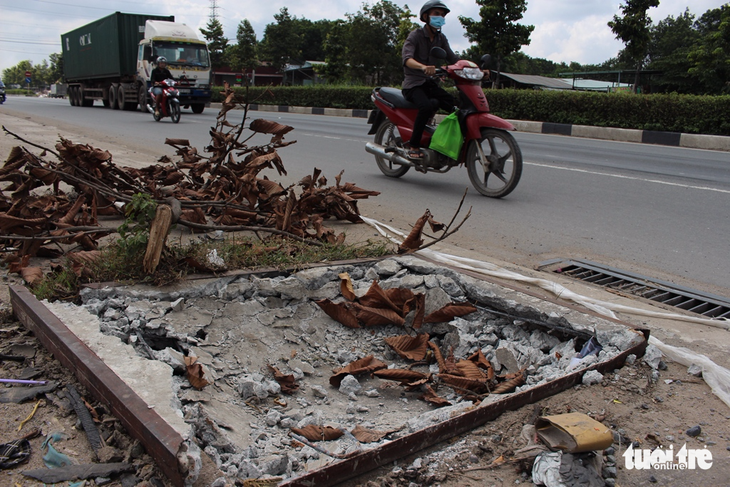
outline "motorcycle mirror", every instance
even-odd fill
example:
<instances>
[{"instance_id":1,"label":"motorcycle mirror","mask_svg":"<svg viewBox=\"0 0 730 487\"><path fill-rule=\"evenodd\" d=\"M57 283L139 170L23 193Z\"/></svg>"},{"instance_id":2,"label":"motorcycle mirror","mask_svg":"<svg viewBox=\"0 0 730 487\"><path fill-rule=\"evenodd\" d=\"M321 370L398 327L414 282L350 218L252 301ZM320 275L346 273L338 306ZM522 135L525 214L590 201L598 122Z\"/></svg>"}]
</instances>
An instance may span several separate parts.
<instances>
[{"instance_id":1,"label":"motorcycle mirror","mask_svg":"<svg viewBox=\"0 0 730 487\"><path fill-rule=\"evenodd\" d=\"M430 52L431 56L437 59L441 59L442 60L447 58L447 54L445 50L443 48L437 47L433 47Z\"/></svg>"},{"instance_id":2,"label":"motorcycle mirror","mask_svg":"<svg viewBox=\"0 0 730 487\"><path fill-rule=\"evenodd\" d=\"M484 54L480 59L480 67L483 69L488 69L488 68L491 63L491 55L489 54Z\"/></svg>"}]
</instances>

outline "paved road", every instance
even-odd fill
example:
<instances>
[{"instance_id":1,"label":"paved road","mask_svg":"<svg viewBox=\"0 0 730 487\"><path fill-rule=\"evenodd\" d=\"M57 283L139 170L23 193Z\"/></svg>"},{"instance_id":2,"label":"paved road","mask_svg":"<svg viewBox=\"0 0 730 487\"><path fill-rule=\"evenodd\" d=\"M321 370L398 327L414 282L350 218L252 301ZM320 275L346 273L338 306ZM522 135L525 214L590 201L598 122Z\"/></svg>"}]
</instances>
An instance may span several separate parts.
<instances>
[{"instance_id":1,"label":"paved road","mask_svg":"<svg viewBox=\"0 0 730 487\"><path fill-rule=\"evenodd\" d=\"M550 257L583 258L720 295L730 296L730 157L729 153L537 134L516 133L526 164L518 189L502 200L483 198L470 188L465 204L473 207L473 216L450 243L507 262L533 267ZM368 128L364 119L262 112L251 112L250 117L272 119L295 127L286 140L296 139L298 143L280 151L292 183L319 166L332 183L336 174L345 169L344 180L381 192L380 197L360 203L364 214L405 229L428 207L438 220L449 220L469 183L465 169L456 169L446 174L421 174L412 170L400 179L389 179L379 172L372 156L364 151ZM162 143L166 137L185 137L202 150L209 141L208 130L214 123L214 109L197 116L185 110L179 124L153 122L151 116L135 112L116 112L97 106L90 108L73 108L64 100L12 98L0 110L23 112L35 120L58 124L60 131L74 129L114 143L122 142L135 149L153 154L173 153ZM240 112L229 115L230 120L240 121Z\"/></svg>"}]
</instances>

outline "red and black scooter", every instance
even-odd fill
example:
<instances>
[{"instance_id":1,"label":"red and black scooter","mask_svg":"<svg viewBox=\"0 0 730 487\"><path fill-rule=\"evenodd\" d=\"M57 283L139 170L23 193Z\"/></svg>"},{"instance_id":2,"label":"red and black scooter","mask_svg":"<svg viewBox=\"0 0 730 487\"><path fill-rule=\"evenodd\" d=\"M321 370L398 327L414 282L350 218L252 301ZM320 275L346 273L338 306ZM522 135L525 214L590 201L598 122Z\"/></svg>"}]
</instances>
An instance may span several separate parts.
<instances>
[{"instance_id":1,"label":"red and black scooter","mask_svg":"<svg viewBox=\"0 0 730 487\"><path fill-rule=\"evenodd\" d=\"M454 159L428 148L436 126L427 126L420 144L425 157L418 160L408 158L402 142L410 140L412 129L418 110L416 106L404 98L400 89L390 88L375 88L371 97L377 108L371 112L368 122L372 125L369 134L375 134L374 143L366 143L366 151L373 154L380 169L386 176L397 178L402 176L412 167L422 172L445 172L458 165L465 164L471 181L480 194L490 197L499 198L507 195L516 188L522 173L522 154L514 138L509 131L516 130L512 124L489 113L489 107L480 83L485 72L472 61L460 60L456 64L436 69L436 76L447 77L453 80L459 93L459 109L457 113L464 140L458 158ZM434 48L430 54L437 59L446 59L446 52L439 48ZM482 66L486 65L489 60L489 55L482 57Z\"/></svg>"},{"instance_id":2,"label":"red and black scooter","mask_svg":"<svg viewBox=\"0 0 730 487\"><path fill-rule=\"evenodd\" d=\"M180 122L181 110L179 99L179 92L175 85L175 81L171 79L161 81L160 85L162 89L162 95L157 114L151 105L148 105L148 111L154 114L155 121L159 121L163 118L169 116L174 124ZM151 87L149 91L151 99L154 100L153 87Z\"/></svg>"}]
</instances>

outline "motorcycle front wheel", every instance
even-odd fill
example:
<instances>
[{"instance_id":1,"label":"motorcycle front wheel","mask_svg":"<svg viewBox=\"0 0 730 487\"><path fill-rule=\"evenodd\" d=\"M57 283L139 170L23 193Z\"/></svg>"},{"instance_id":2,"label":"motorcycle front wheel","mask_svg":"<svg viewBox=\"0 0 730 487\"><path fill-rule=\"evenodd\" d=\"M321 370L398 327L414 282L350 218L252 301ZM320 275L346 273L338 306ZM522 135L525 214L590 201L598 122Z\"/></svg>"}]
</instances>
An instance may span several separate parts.
<instances>
[{"instance_id":1,"label":"motorcycle front wheel","mask_svg":"<svg viewBox=\"0 0 730 487\"><path fill-rule=\"evenodd\" d=\"M470 180L477 191L486 197L500 198L509 194L515 189L521 177L523 161L521 152L514 138L509 132L497 129L483 128L481 132L481 140L471 140L468 147L466 164Z\"/></svg>"},{"instance_id":2,"label":"motorcycle front wheel","mask_svg":"<svg viewBox=\"0 0 730 487\"><path fill-rule=\"evenodd\" d=\"M402 147L402 142L396 126L388 120L385 120L378 128L375 135L374 142L387 148ZM376 155L375 158L379 168L383 174L389 177L398 178L407 173L411 167L394 163L382 157Z\"/></svg>"},{"instance_id":3,"label":"motorcycle front wheel","mask_svg":"<svg viewBox=\"0 0 730 487\"><path fill-rule=\"evenodd\" d=\"M173 99L170 102L169 110L170 108L170 116L173 123L177 123L180 121L181 111L180 105L178 100Z\"/></svg>"}]
</instances>

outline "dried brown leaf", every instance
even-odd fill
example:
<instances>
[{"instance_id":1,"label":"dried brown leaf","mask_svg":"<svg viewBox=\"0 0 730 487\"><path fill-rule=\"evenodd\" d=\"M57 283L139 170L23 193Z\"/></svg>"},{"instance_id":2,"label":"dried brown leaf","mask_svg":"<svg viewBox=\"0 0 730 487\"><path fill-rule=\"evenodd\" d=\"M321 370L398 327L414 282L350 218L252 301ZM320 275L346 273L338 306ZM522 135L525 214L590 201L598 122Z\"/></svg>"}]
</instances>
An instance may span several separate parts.
<instances>
[{"instance_id":1,"label":"dried brown leaf","mask_svg":"<svg viewBox=\"0 0 730 487\"><path fill-rule=\"evenodd\" d=\"M23 267L20 271L21 276L31 287L43 279L43 273L41 267Z\"/></svg>"},{"instance_id":2,"label":"dried brown leaf","mask_svg":"<svg viewBox=\"0 0 730 487\"><path fill-rule=\"evenodd\" d=\"M285 374L281 373L278 369L270 365L269 364L268 368L274 375L275 380L279 383L281 387L281 391L285 394L291 395L299 389L299 385L297 384L295 379L292 374Z\"/></svg>"},{"instance_id":3,"label":"dried brown leaf","mask_svg":"<svg viewBox=\"0 0 730 487\"><path fill-rule=\"evenodd\" d=\"M428 347L429 335L425 333L413 337L408 335L404 335L392 337L386 337L385 342L400 356L406 359L417 361L424 360Z\"/></svg>"},{"instance_id":4,"label":"dried brown leaf","mask_svg":"<svg viewBox=\"0 0 730 487\"><path fill-rule=\"evenodd\" d=\"M356 301L357 297L355 294L352 282L348 272L343 273L339 274L340 282L340 289L343 296L350 301Z\"/></svg>"},{"instance_id":5,"label":"dried brown leaf","mask_svg":"<svg viewBox=\"0 0 730 487\"><path fill-rule=\"evenodd\" d=\"M423 244L422 235L423 229L425 224L431 216L431 212L427 209L425 213L418 220L407 237L399 246L398 253L408 253L416 250Z\"/></svg>"},{"instance_id":6,"label":"dried brown leaf","mask_svg":"<svg viewBox=\"0 0 730 487\"><path fill-rule=\"evenodd\" d=\"M451 303L431 313L423 319L425 323L432 323L449 322L455 317L463 316L470 313L477 311L477 308L469 303Z\"/></svg>"},{"instance_id":7,"label":"dried brown leaf","mask_svg":"<svg viewBox=\"0 0 730 487\"><path fill-rule=\"evenodd\" d=\"M342 368L335 371L335 374L330 379L330 384L338 388L342 380L348 374L354 376L367 373L371 373L380 369L386 368L387 364L377 359L376 360L372 354L363 358L354 361Z\"/></svg>"},{"instance_id":8,"label":"dried brown leaf","mask_svg":"<svg viewBox=\"0 0 730 487\"><path fill-rule=\"evenodd\" d=\"M475 380L460 376L449 374L442 374L444 373L438 375L440 380L447 385L454 386L460 389L471 391L477 393L482 393L487 391L486 380Z\"/></svg>"},{"instance_id":9,"label":"dried brown leaf","mask_svg":"<svg viewBox=\"0 0 730 487\"><path fill-rule=\"evenodd\" d=\"M369 429L363 427L357 424L354 429L350 432L359 442L364 443L370 443L378 441L394 431L381 431Z\"/></svg>"},{"instance_id":10,"label":"dried brown leaf","mask_svg":"<svg viewBox=\"0 0 730 487\"><path fill-rule=\"evenodd\" d=\"M283 135L293 130L293 127L262 119L257 119L252 121L249 128L255 132L278 135Z\"/></svg>"},{"instance_id":11,"label":"dried brown leaf","mask_svg":"<svg viewBox=\"0 0 730 487\"><path fill-rule=\"evenodd\" d=\"M426 385L424 388L424 393L419 398L434 405L438 407L449 406L452 404L447 400L437 395L430 385Z\"/></svg>"},{"instance_id":12,"label":"dried brown leaf","mask_svg":"<svg viewBox=\"0 0 730 487\"><path fill-rule=\"evenodd\" d=\"M359 322L366 326L375 326L393 324L402 327L406 320L396 312L388 309L368 307L357 303L352 303L352 308Z\"/></svg>"},{"instance_id":13,"label":"dried brown leaf","mask_svg":"<svg viewBox=\"0 0 730 487\"><path fill-rule=\"evenodd\" d=\"M186 367L188 380L192 386L201 391L206 385L210 384L204 377L204 373L202 365L197 362L197 357L189 356L185 356L184 360Z\"/></svg>"},{"instance_id":14,"label":"dried brown leaf","mask_svg":"<svg viewBox=\"0 0 730 487\"><path fill-rule=\"evenodd\" d=\"M326 314L336 321L350 328L360 328L357 317L349 310L347 308L344 303L334 303L326 298L315 302Z\"/></svg>"},{"instance_id":15,"label":"dried brown leaf","mask_svg":"<svg viewBox=\"0 0 730 487\"><path fill-rule=\"evenodd\" d=\"M417 371L402 369L383 369L373 372L374 375L380 378L397 381L404 383L409 383L425 379L428 379L428 375Z\"/></svg>"},{"instance_id":16,"label":"dried brown leaf","mask_svg":"<svg viewBox=\"0 0 730 487\"><path fill-rule=\"evenodd\" d=\"M323 426L309 425L303 428L291 428L292 432L305 438L311 441L329 441L336 440L344 434L341 430L330 426Z\"/></svg>"},{"instance_id":17,"label":"dried brown leaf","mask_svg":"<svg viewBox=\"0 0 730 487\"><path fill-rule=\"evenodd\" d=\"M514 391L518 387L525 383L525 377L523 372L520 372L518 375L510 380L508 380L497 385L492 391L493 394L499 394L508 393Z\"/></svg>"}]
</instances>

